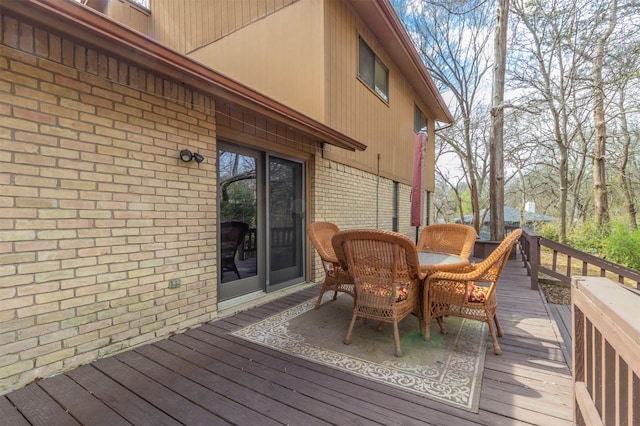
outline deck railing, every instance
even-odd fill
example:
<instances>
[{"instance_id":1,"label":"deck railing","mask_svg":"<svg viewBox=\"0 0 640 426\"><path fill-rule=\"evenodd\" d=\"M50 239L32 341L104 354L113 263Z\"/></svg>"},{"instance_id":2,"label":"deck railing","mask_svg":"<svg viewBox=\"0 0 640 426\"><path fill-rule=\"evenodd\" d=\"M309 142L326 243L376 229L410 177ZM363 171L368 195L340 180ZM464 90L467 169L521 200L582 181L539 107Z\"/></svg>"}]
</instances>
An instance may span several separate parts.
<instances>
[{"instance_id":1,"label":"deck railing","mask_svg":"<svg viewBox=\"0 0 640 426\"><path fill-rule=\"evenodd\" d=\"M636 271L596 257L532 233L524 231L520 241L522 256L531 279L531 289L538 289L539 272L571 285L573 370L574 382L574 423L578 425L640 425L640 324L638 313L640 306L640 274ZM541 250L550 251L551 262L541 262Z\"/></svg>"},{"instance_id":2,"label":"deck railing","mask_svg":"<svg viewBox=\"0 0 640 426\"><path fill-rule=\"evenodd\" d=\"M636 290L618 284L608 278L594 277L574 277L571 296L572 300L573 334L574 423L578 425L640 425L640 323L638 315L640 304L640 293Z\"/></svg>"},{"instance_id":3,"label":"deck railing","mask_svg":"<svg viewBox=\"0 0 640 426\"><path fill-rule=\"evenodd\" d=\"M538 235L530 231L524 231L520 240L523 260L531 279L531 289L538 289L539 273L543 273L570 285L572 276L578 275L585 276L596 276L614 278L618 282L637 289L640 285L640 273L634 270L583 252ZM544 264L541 260L541 252L544 249L551 252L551 264Z\"/></svg>"}]
</instances>

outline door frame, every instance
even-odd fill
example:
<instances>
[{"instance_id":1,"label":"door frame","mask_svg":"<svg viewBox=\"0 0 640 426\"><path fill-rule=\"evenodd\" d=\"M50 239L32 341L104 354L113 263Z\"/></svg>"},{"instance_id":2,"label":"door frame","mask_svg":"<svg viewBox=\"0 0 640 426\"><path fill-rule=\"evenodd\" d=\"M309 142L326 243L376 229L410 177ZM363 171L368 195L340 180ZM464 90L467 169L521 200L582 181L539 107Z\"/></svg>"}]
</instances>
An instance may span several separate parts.
<instances>
[{"instance_id":1,"label":"door frame","mask_svg":"<svg viewBox=\"0 0 640 426\"><path fill-rule=\"evenodd\" d=\"M218 274L217 281L218 288L217 293L219 301L227 301L256 292L268 293L298 284L306 282L308 257L306 236L302 236L301 247L302 252L300 256L301 268L301 276L274 285L270 284L270 256L269 207L269 161L271 157L300 164L302 169L300 186L302 194L301 208L303 209L302 230L304 231L309 218L308 213L309 200L308 195L308 169L307 160L280 153L256 146L251 146L226 138L219 138L216 150L216 159L220 150L251 156L257 159L256 168L256 186L257 190L256 199L256 232L257 270L256 276L234 281L257 279L257 285L253 286L249 284L239 293L221 291L226 283L221 283L220 241L217 237L216 250L216 261ZM216 236L220 231L220 192L218 189L216 197L217 218L216 229ZM216 177L216 184L219 188L219 162Z\"/></svg>"}]
</instances>

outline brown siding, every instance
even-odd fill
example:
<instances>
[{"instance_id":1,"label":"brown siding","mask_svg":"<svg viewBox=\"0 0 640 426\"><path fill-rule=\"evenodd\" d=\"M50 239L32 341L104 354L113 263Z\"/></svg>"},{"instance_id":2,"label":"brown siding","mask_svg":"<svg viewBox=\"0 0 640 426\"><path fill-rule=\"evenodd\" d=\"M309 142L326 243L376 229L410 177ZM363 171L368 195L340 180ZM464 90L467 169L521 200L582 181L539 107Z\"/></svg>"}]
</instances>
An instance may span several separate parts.
<instances>
[{"instance_id":1,"label":"brown siding","mask_svg":"<svg viewBox=\"0 0 640 426\"><path fill-rule=\"evenodd\" d=\"M378 171L378 154L381 154L379 167L381 175L406 183L411 183L411 175L414 137L413 128L415 97L411 87L402 75L399 69L389 58L371 32L361 21L348 5L340 1L325 1L326 43L327 94L326 113L328 125L366 144L369 148L364 152L345 152L331 147L327 148L336 159L340 158L348 163L372 171ZM362 36L375 53L389 69L389 104L384 102L357 78L357 53L358 35Z\"/></svg>"},{"instance_id":2,"label":"brown siding","mask_svg":"<svg viewBox=\"0 0 640 426\"><path fill-rule=\"evenodd\" d=\"M117 21L122 23L142 33L149 34L151 22L149 12L127 0L111 0L107 1L89 2L88 5L100 8L106 3L106 7L100 11Z\"/></svg>"},{"instance_id":3,"label":"brown siding","mask_svg":"<svg viewBox=\"0 0 640 426\"><path fill-rule=\"evenodd\" d=\"M365 152L349 152L333 147L327 147L327 154L332 158L403 183L411 183L411 163L413 155L413 128L414 106L417 100L411 87L370 31L346 2L335 0L324 1L324 47L309 37L303 50L294 41L305 37L302 30L293 40L290 36L279 38L272 31L269 36L274 38L272 55L266 56L255 39L261 35L249 25L296 2L301 6L298 13L309 13L314 8L308 0L150 0L151 13L148 34L158 41L205 64L346 134L369 146ZM389 69L389 104L383 102L367 87L357 79L357 38L360 33ZM434 183L433 164L434 160L433 137L431 133L428 153L426 186L432 190ZM317 70L315 63L324 63L324 70ZM255 69L268 70L270 73L250 71ZM323 60L318 60L317 53L322 54ZM297 22L294 11L291 21ZM122 19L132 19L121 13ZM421 104L423 112L429 110ZM116 3L124 0L112 0Z\"/></svg>"},{"instance_id":4,"label":"brown siding","mask_svg":"<svg viewBox=\"0 0 640 426\"><path fill-rule=\"evenodd\" d=\"M144 32L161 43L181 53L185 54L213 42L277 11L298 0L150 0L151 15L149 32Z\"/></svg>"},{"instance_id":5,"label":"brown siding","mask_svg":"<svg viewBox=\"0 0 640 426\"><path fill-rule=\"evenodd\" d=\"M324 32L323 7L318 1L306 0L296 2L278 11L217 41L190 53L189 57L235 79L245 85L288 106L320 122L325 122L325 88L323 32Z\"/></svg>"}]
</instances>

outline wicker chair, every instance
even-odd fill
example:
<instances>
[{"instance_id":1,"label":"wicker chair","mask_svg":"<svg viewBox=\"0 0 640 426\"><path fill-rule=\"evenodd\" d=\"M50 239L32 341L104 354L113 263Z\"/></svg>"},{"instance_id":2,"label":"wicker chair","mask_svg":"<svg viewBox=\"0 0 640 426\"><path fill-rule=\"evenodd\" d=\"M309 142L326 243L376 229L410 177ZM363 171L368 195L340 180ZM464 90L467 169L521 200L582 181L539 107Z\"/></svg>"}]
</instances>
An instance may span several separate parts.
<instances>
[{"instance_id":1,"label":"wicker chair","mask_svg":"<svg viewBox=\"0 0 640 426\"><path fill-rule=\"evenodd\" d=\"M437 272L429 275L425 282L426 289L428 289L428 297L423 301L424 323L421 327L424 332L425 341L429 339L429 327L432 318L436 318L438 322L442 333L447 333L441 318L448 315L481 321L488 324L496 356L502 353L495 334L502 337L503 333L496 315L497 304L496 289L496 284L510 254L512 247L520 237L522 230L515 228L485 260L476 265L472 265L461 271L453 273L445 272ZM489 286L480 286L475 283L487 283ZM495 321L495 331L493 325Z\"/></svg>"},{"instance_id":2,"label":"wicker chair","mask_svg":"<svg viewBox=\"0 0 640 426\"><path fill-rule=\"evenodd\" d=\"M417 245L418 251L425 250L439 253L443 253L456 255L468 260L474 247L477 235L474 228L466 225L456 224L435 224L426 226L421 232Z\"/></svg>"},{"instance_id":3,"label":"wicker chair","mask_svg":"<svg viewBox=\"0 0 640 426\"><path fill-rule=\"evenodd\" d=\"M243 243L246 235L249 230L249 225L246 223L237 221L221 222L220 231L220 247L221 269L221 280L224 276L224 272L235 272L239 280L242 279L236 264L236 256L238 249Z\"/></svg>"},{"instance_id":4,"label":"wicker chair","mask_svg":"<svg viewBox=\"0 0 640 426\"><path fill-rule=\"evenodd\" d=\"M417 251L413 242L405 236L394 232L375 230L350 230L338 232L333 238L333 247L338 259L354 278L357 295L352 318L344 343L350 345L353 329L357 318L361 317L380 321L378 329L382 330L385 321L393 323L396 356L402 356L398 326L398 322L413 312L420 317L419 295L420 283L425 277L420 271Z\"/></svg>"},{"instance_id":5,"label":"wicker chair","mask_svg":"<svg viewBox=\"0 0 640 426\"><path fill-rule=\"evenodd\" d=\"M355 288L352 276L341 267L335 255L332 243L332 237L340 230L335 224L328 222L316 222L308 225L307 232L309 238L320 256L325 274L325 278L315 308L319 308L325 291L334 291L334 295L333 300L336 300L338 292L346 293L355 298Z\"/></svg>"}]
</instances>

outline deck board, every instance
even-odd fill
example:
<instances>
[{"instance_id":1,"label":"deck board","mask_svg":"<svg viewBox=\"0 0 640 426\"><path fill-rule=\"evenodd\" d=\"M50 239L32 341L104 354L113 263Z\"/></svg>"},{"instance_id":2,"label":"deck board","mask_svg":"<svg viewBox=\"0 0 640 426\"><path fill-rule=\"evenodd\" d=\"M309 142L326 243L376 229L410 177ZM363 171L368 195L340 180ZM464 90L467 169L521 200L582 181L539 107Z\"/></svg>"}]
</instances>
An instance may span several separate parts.
<instances>
[{"instance_id":1,"label":"deck board","mask_svg":"<svg viewBox=\"0 0 640 426\"><path fill-rule=\"evenodd\" d=\"M26 425L28 426L30 424L20 412L17 407L8 400L6 396L0 396L0 418L9 425L19 426Z\"/></svg>"},{"instance_id":2,"label":"deck board","mask_svg":"<svg viewBox=\"0 0 640 426\"><path fill-rule=\"evenodd\" d=\"M475 414L429 399L245 341L228 333L316 296L320 286L311 287L259 306L209 323L169 338L133 349L30 385L0 397L0 415L11 424L109 424L209 424L266 425L285 424L308 425L344 424L377 425L399 424L414 425L444 424L457 426L490 425L572 425L572 377L563 352L563 342L550 309L545 304L539 291L530 289L530 279L519 260L508 261L498 287L498 314L505 335L499 340L504 354L496 357L489 339L483 376L479 413Z\"/></svg>"},{"instance_id":3,"label":"deck board","mask_svg":"<svg viewBox=\"0 0 640 426\"><path fill-rule=\"evenodd\" d=\"M111 426L128 425L132 424L99 400L95 398L67 375L62 374L42 381L40 385L46 392L62 406L67 407L67 409L79 423L100 426Z\"/></svg>"},{"instance_id":4,"label":"deck board","mask_svg":"<svg viewBox=\"0 0 640 426\"><path fill-rule=\"evenodd\" d=\"M562 337L564 344L569 356L571 356L572 347L572 343L571 334L572 324L571 307L567 305L550 304L548 305L555 320L559 331Z\"/></svg>"},{"instance_id":5,"label":"deck board","mask_svg":"<svg viewBox=\"0 0 640 426\"><path fill-rule=\"evenodd\" d=\"M11 393L7 397L24 416L29 423L34 425L55 426L78 425L79 423L59 405L39 386L28 386Z\"/></svg>"}]
</instances>

